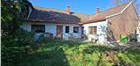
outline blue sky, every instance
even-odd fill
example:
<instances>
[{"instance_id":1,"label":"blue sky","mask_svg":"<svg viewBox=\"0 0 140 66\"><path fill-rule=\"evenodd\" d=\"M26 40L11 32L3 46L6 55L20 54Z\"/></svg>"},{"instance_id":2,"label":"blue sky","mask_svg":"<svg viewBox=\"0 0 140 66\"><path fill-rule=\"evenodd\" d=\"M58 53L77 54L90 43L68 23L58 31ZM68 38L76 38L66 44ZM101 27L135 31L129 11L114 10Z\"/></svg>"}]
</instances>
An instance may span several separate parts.
<instances>
[{"instance_id":1,"label":"blue sky","mask_svg":"<svg viewBox=\"0 0 140 66\"><path fill-rule=\"evenodd\" d=\"M59 9L65 10L66 6L66 5L70 5L71 7L71 11L76 12L87 14L94 14L96 10L97 7L101 9L99 10L105 10L114 6L115 6L115 2L114 4L113 0L29 0L34 6L47 7L49 7ZM140 4L140 0L138 0L139 2Z\"/></svg>"}]
</instances>

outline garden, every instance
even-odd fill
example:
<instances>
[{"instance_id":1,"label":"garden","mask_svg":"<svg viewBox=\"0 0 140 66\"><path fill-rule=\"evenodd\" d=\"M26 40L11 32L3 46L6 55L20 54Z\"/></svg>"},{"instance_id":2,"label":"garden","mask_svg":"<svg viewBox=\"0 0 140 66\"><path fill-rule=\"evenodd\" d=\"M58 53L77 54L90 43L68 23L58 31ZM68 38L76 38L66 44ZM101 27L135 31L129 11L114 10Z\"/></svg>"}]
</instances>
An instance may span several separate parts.
<instances>
[{"instance_id":1,"label":"garden","mask_svg":"<svg viewBox=\"0 0 140 66\"><path fill-rule=\"evenodd\" d=\"M28 22L27 20L29 9L27 6L32 5L26 0L2 0L2 4L1 7L2 11L1 22L2 26L1 27L1 65L4 66L139 66L140 64L140 49L138 48L134 48L132 47L125 50L117 49L113 47L100 45L94 43L88 42L80 42L66 41L59 39L44 39L39 42L35 42L33 37L34 35L34 33L30 32L28 32L20 28L20 25L24 24Z\"/></svg>"},{"instance_id":2,"label":"garden","mask_svg":"<svg viewBox=\"0 0 140 66\"><path fill-rule=\"evenodd\" d=\"M52 39L47 39L49 40L45 40L41 43L36 51L31 51L34 52L30 55L24 58L19 64L19 66L136 66L140 65L140 50L133 48L129 48L128 50L122 51L124 50L115 49L111 47L107 46L101 46L93 43L87 42L77 42L67 41Z\"/></svg>"}]
</instances>

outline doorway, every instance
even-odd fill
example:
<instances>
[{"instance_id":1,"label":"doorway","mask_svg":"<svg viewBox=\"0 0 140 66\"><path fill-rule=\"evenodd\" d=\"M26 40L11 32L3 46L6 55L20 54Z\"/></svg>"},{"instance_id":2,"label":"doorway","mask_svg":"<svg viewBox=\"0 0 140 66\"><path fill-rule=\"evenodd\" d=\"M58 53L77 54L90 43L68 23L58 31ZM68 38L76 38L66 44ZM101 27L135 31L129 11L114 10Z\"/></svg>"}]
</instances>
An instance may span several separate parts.
<instances>
[{"instance_id":1,"label":"doorway","mask_svg":"<svg viewBox=\"0 0 140 66\"><path fill-rule=\"evenodd\" d=\"M56 37L62 38L63 36L63 26L61 25L57 25L56 31L57 33L56 32Z\"/></svg>"}]
</instances>

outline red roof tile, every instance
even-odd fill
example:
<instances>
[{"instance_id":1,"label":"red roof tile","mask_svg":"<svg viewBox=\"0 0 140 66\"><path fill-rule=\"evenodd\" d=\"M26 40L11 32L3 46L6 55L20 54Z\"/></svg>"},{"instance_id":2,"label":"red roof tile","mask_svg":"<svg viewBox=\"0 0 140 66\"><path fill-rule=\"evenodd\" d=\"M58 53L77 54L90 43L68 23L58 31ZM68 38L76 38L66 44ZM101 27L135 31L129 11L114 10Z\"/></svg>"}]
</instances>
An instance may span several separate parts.
<instances>
[{"instance_id":1,"label":"red roof tile","mask_svg":"<svg viewBox=\"0 0 140 66\"><path fill-rule=\"evenodd\" d=\"M41 22L56 23L61 23L72 24L76 24L83 23L81 24L90 23L98 22L106 20L106 16L108 16L119 12L128 4L122 4L124 5L117 6L107 10L103 11L102 11L99 13L93 15L89 15L78 13L72 12L71 14L67 14L65 10L62 10L50 8L46 8L34 7L33 11L32 12L30 17L29 18L30 21L37 22Z\"/></svg>"},{"instance_id":2,"label":"red roof tile","mask_svg":"<svg viewBox=\"0 0 140 66\"><path fill-rule=\"evenodd\" d=\"M60 23L75 24L79 24L81 21L81 19L87 19L86 15L87 17L87 15L82 14L78 13L67 14L66 11L57 9L49 8L44 8L46 9L42 8L34 7L33 11L32 12L30 17L29 18L30 21L37 22L37 21L41 22L42 20L42 22L55 23Z\"/></svg>"},{"instance_id":3,"label":"red roof tile","mask_svg":"<svg viewBox=\"0 0 140 66\"><path fill-rule=\"evenodd\" d=\"M119 12L123 9L124 9L127 4L122 4L124 5L117 6L112 8L105 11L103 11L99 13L92 15L88 18L91 18L87 21L83 21L80 23L91 23L105 20L107 18L105 17Z\"/></svg>"}]
</instances>

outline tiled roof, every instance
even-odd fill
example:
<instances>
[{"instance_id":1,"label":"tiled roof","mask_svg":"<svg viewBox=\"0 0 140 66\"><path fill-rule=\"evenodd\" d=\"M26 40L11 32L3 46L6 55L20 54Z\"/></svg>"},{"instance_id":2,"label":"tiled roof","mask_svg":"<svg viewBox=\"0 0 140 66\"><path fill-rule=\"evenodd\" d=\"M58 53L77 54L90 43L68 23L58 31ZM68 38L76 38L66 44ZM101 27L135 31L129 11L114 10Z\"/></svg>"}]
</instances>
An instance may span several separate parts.
<instances>
[{"instance_id":1,"label":"tiled roof","mask_svg":"<svg viewBox=\"0 0 140 66\"><path fill-rule=\"evenodd\" d=\"M82 23L82 24L86 23L90 23L102 21L106 19L106 15L107 16L120 12L127 4L122 4L124 5L117 6L107 10L103 11L102 11L99 13L97 13L93 15L89 15L78 13L76 13L72 12L71 14L67 14L65 10L62 10L50 8L46 8L34 7L32 12L29 18L30 21L39 22L39 21L42 22L56 23L60 23L73 24L77 24Z\"/></svg>"},{"instance_id":2,"label":"tiled roof","mask_svg":"<svg viewBox=\"0 0 140 66\"><path fill-rule=\"evenodd\" d=\"M106 19L106 16L108 16L119 12L124 9L127 4L123 4L118 6L117 6L107 10L103 11L102 11L99 13L89 16L90 19L86 21L81 22L83 23L90 23L102 21Z\"/></svg>"},{"instance_id":3,"label":"tiled roof","mask_svg":"<svg viewBox=\"0 0 140 66\"><path fill-rule=\"evenodd\" d=\"M66 11L57 9L49 8L44 8L46 9L35 7L34 8L32 12L30 17L29 18L30 21L34 21L35 22L39 21L43 22L56 23L66 23L70 24L68 23L73 24L79 24L81 21L82 18L83 20L87 18L86 16L88 15L86 15L77 13L67 14Z\"/></svg>"}]
</instances>

